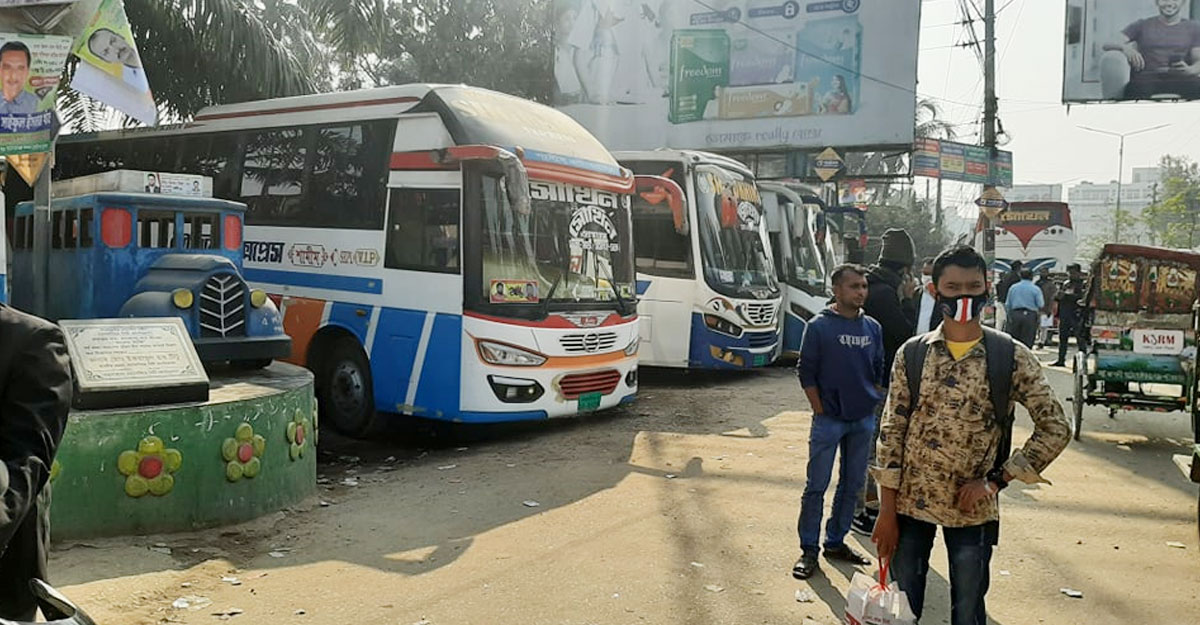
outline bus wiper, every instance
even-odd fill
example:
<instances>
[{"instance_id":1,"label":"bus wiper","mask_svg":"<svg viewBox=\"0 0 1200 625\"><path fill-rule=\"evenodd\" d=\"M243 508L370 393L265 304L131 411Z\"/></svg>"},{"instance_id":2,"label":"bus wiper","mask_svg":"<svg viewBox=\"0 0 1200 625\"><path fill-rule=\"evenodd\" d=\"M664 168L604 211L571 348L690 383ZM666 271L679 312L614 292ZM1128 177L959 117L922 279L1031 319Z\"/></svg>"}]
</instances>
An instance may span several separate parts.
<instances>
[{"instance_id":1,"label":"bus wiper","mask_svg":"<svg viewBox=\"0 0 1200 625\"><path fill-rule=\"evenodd\" d=\"M544 318L548 317L550 303L552 298L563 278L565 274L560 274L552 283L548 292L542 301L541 313L541 317Z\"/></svg>"},{"instance_id":2,"label":"bus wiper","mask_svg":"<svg viewBox=\"0 0 1200 625\"><path fill-rule=\"evenodd\" d=\"M620 293L612 271L609 270L605 279L609 283L609 288L614 295L617 301L619 314L623 317L628 314L628 303ZM598 270L602 268L601 264L597 255L595 266Z\"/></svg>"}]
</instances>

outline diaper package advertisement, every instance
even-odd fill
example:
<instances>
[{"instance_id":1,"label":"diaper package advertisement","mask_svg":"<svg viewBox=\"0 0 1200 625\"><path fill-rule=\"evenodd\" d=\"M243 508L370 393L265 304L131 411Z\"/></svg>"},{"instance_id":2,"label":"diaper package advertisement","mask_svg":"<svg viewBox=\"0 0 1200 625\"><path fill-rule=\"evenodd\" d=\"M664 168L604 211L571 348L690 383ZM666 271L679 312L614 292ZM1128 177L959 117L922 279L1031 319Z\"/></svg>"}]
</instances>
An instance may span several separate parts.
<instances>
[{"instance_id":1,"label":"diaper package advertisement","mask_svg":"<svg viewBox=\"0 0 1200 625\"><path fill-rule=\"evenodd\" d=\"M750 148L817 148L831 145L874 147L912 144L920 5L919 0L555 0L555 104L588 128L611 150L665 147L720 150Z\"/></svg>"}]
</instances>

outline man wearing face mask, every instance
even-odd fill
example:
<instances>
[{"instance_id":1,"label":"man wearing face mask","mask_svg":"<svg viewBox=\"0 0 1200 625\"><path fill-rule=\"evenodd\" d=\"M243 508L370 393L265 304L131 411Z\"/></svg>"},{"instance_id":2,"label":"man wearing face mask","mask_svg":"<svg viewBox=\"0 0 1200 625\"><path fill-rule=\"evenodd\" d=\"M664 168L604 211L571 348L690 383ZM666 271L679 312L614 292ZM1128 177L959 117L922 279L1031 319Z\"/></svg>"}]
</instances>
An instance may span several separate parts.
<instances>
[{"instance_id":1,"label":"man wearing face mask","mask_svg":"<svg viewBox=\"0 0 1200 625\"><path fill-rule=\"evenodd\" d=\"M895 361L888 400L882 416L876 461L870 469L880 487L881 510L872 535L881 561L891 561L891 575L906 594L918 619L922 612L929 558L937 528L941 526L949 557L953 625L986 625L985 597L988 588L990 559L999 534L998 492L1015 478L1027 483L1047 482L1040 473L1063 451L1071 436L1071 426L1031 350L1006 335L981 327L980 316L988 301L985 260L972 247L958 246L943 252L934 262L933 277L942 324L937 330L913 339L900 350ZM1030 413L1035 431L1020 449L1010 454L1012 402L1021 403Z\"/></svg>"}]
</instances>

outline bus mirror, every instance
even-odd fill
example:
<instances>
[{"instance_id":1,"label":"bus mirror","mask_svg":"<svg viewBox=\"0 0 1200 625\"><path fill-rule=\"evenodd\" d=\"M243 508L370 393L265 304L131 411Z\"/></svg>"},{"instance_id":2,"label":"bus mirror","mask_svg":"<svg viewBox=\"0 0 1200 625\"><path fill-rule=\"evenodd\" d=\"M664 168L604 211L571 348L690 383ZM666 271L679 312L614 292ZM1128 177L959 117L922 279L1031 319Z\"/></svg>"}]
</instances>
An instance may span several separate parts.
<instances>
[{"instance_id":1,"label":"bus mirror","mask_svg":"<svg viewBox=\"0 0 1200 625\"><path fill-rule=\"evenodd\" d=\"M438 163L455 164L471 161L491 161L498 165L506 180L506 191L509 201L518 214L526 215L531 212L528 177L525 167L519 158L514 154L505 150L491 146L475 145L463 145L434 151L433 160Z\"/></svg>"},{"instance_id":2,"label":"bus mirror","mask_svg":"<svg viewBox=\"0 0 1200 625\"><path fill-rule=\"evenodd\" d=\"M682 188L675 182L666 177L647 175L637 175L635 179L635 191L640 199L653 206L661 206L665 202L672 215L676 232L682 235L688 235L690 231Z\"/></svg>"}]
</instances>

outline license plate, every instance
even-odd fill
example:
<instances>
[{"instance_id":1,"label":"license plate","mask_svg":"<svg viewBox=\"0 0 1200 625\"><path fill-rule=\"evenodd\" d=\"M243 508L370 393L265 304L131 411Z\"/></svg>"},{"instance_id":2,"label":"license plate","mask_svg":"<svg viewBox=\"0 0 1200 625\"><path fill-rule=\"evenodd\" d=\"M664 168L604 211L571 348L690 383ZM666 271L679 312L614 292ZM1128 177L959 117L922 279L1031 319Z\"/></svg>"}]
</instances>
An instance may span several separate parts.
<instances>
[{"instance_id":1,"label":"license plate","mask_svg":"<svg viewBox=\"0 0 1200 625\"><path fill-rule=\"evenodd\" d=\"M754 355L753 362L753 366L758 367L765 366L767 363L769 357L765 354Z\"/></svg>"},{"instance_id":2,"label":"license plate","mask_svg":"<svg viewBox=\"0 0 1200 625\"><path fill-rule=\"evenodd\" d=\"M598 392L594 392L581 395L578 400L578 410L582 412L587 411L593 411L598 409L600 405L602 394Z\"/></svg>"}]
</instances>

